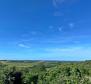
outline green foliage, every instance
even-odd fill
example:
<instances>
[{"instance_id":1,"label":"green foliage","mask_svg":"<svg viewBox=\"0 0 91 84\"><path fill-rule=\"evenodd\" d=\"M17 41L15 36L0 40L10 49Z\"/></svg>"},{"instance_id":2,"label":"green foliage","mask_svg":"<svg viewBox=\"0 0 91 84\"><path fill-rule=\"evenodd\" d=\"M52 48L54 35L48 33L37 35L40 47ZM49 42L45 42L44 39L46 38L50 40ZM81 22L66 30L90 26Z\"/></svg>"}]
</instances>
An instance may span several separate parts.
<instances>
[{"instance_id":1,"label":"green foliage","mask_svg":"<svg viewBox=\"0 0 91 84\"><path fill-rule=\"evenodd\" d=\"M4 84L5 80L9 78L7 77L10 76L10 73L14 73L18 71L22 73L23 73L22 76L22 84L24 83L29 84L91 84L91 62L32 62L32 64L30 63L25 62L25 65L24 64L23 62L24 68L23 66L19 66L22 65L21 61L20 64L19 63L18 61L19 67L18 65L17 67L17 62L9 62L11 63L0 62L0 84ZM29 64L31 65L27 65L28 64ZM25 67L26 64L27 66ZM13 64L14 63L16 64ZM30 67L31 66L33 67ZM11 78L12 80L12 77Z\"/></svg>"}]
</instances>

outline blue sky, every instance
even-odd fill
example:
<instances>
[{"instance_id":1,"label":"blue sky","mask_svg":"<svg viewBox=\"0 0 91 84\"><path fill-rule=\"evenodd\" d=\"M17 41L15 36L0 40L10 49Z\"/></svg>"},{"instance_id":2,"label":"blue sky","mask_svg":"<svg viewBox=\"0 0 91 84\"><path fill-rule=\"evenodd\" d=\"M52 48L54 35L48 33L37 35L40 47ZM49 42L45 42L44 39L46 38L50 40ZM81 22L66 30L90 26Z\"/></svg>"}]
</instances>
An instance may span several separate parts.
<instances>
[{"instance_id":1,"label":"blue sky","mask_svg":"<svg viewBox=\"0 0 91 84\"><path fill-rule=\"evenodd\" d=\"M0 59L11 59L18 60L22 59L38 60L90 60L91 58L91 3L90 5L91 1L89 0L1 0L0 3Z\"/></svg>"}]
</instances>

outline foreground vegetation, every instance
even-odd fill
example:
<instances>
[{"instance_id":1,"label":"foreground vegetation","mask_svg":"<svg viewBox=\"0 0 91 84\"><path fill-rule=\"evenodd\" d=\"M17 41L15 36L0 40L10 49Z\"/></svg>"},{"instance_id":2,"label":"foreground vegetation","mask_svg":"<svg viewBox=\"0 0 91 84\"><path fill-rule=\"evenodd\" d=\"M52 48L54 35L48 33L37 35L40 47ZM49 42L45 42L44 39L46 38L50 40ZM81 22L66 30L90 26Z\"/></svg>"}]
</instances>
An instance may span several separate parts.
<instances>
[{"instance_id":1,"label":"foreground vegetation","mask_svg":"<svg viewBox=\"0 0 91 84\"><path fill-rule=\"evenodd\" d=\"M45 61L0 61L0 84L91 84L91 61L79 62L57 62L51 61L53 62Z\"/></svg>"}]
</instances>

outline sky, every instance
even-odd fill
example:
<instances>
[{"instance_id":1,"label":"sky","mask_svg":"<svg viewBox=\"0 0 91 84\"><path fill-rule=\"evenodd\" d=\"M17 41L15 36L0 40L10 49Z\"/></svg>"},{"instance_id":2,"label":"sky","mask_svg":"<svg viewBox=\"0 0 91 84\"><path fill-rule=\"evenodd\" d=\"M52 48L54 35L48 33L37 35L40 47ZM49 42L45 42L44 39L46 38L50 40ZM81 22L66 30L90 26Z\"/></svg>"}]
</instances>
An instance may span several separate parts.
<instances>
[{"instance_id":1,"label":"sky","mask_svg":"<svg viewBox=\"0 0 91 84\"><path fill-rule=\"evenodd\" d=\"M0 0L0 59L11 60L65 60L70 61L87 60L91 60L91 0Z\"/></svg>"}]
</instances>

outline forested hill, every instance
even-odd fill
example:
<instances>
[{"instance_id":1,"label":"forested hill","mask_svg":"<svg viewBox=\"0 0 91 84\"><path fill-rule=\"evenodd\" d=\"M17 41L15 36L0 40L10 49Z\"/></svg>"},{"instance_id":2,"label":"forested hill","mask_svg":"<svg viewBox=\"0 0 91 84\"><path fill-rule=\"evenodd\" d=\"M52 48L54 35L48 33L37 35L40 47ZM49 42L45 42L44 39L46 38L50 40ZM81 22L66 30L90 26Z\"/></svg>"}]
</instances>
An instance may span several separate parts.
<instances>
[{"instance_id":1,"label":"forested hill","mask_svg":"<svg viewBox=\"0 0 91 84\"><path fill-rule=\"evenodd\" d=\"M36 60L38 61L24 60L1 60L0 63L0 84L9 84L13 83L14 84L91 84L91 62L90 60L82 61L40 61Z\"/></svg>"}]
</instances>

